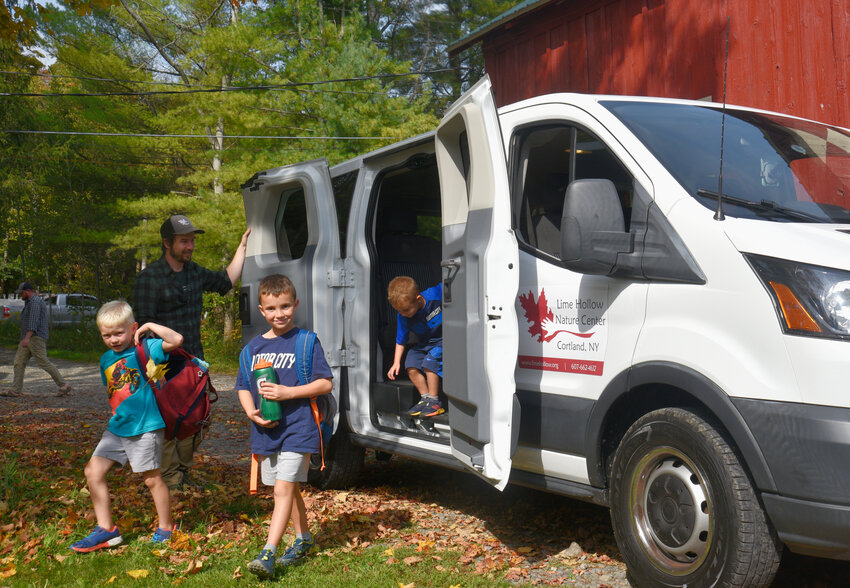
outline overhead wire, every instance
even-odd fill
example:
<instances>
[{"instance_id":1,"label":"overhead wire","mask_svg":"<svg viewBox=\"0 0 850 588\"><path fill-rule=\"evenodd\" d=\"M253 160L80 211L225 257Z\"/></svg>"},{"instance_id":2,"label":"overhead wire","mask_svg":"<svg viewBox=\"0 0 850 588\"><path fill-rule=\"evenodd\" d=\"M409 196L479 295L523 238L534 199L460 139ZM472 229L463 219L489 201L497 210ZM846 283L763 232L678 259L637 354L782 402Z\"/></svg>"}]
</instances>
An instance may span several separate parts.
<instances>
[{"instance_id":1,"label":"overhead wire","mask_svg":"<svg viewBox=\"0 0 850 588\"><path fill-rule=\"evenodd\" d=\"M365 81L381 79L392 79L410 76L417 76L451 70L450 68L417 72L410 72L395 74L378 74L370 76L359 76L326 80L302 82L292 82L281 84L261 84L245 86L202 87L183 90L155 90L140 92L122 91L116 92L0 92L0 96L15 97L93 97L171 95L207 93L217 93L251 91L271 91L293 89L326 84Z\"/></svg>"},{"instance_id":2,"label":"overhead wire","mask_svg":"<svg viewBox=\"0 0 850 588\"><path fill-rule=\"evenodd\" d=\"M197 88L221 89L221 85L197 84L187 84L179 82L156 81L144 80L132 80L116 78L107 78L53 74L49 74L38 72L27 72L0 70L0 75L20 75L24 76L89 81L134 84L140 84ZM362 90L344 90L314 89L297 88L296 90L301 92L339 94L372 95L386 95L386 92L378 92ZM428 72L411 72L410 75L428 73ZM446 70L434 70L437 71L448 71ZM240 88L240 86L236 86L233 88Z\"/></svg>"},{"instance_id":3,"label":"overhead wire","mask_svg":"<svg viewBox=\"0 0 850 588\"><path fill-rule=\"evenodd\" d=\"M21 134L60 135L89 136L130 137L165 138L201 138L207 140L219 137L215 135L203 134L171 134L137 133L88 132L80 131L58 131L36 130L6 129L0 129L0 133ZM355 136L276 136L234 135L222 134L221 139L273 139L296 140L398 140L398 137L386 136L361 137Z\"/></svg>"}]
</instances>

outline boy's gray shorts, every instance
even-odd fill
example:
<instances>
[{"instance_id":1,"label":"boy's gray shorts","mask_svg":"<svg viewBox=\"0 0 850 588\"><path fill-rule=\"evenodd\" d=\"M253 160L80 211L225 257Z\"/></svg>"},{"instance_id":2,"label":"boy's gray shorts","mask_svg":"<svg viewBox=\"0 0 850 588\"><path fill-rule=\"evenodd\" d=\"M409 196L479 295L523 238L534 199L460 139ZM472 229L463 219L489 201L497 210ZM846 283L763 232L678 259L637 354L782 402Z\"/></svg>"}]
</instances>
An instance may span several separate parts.
<instances>
[{"instance_id":1,"label":"boy's gray shorts","mask_svg":"<svg viewBox=\"0 0 850 588\"><path fill-rule=\"evenodd\" d=\"M133 472L140 473L160 469L162 461L162 449L164 437L164 428L155 431L147 432L140 435L128 437L120 437L106 429L92 455L115 461L123 466L129 461Z\"/></svg>"},{"instance_id":2,"label":"boy's gray shorts","mask_svg":"<svg viewBox=\"0 0 850 588\"><path fill-rule=\"evenodd\" d=\"M276 480L303 483L307 482L310 454L305 453L285 452L281 452L273 455L264 456L261 466L261 477L263 484L273 486Z\"/></svg>"}]
</instances>

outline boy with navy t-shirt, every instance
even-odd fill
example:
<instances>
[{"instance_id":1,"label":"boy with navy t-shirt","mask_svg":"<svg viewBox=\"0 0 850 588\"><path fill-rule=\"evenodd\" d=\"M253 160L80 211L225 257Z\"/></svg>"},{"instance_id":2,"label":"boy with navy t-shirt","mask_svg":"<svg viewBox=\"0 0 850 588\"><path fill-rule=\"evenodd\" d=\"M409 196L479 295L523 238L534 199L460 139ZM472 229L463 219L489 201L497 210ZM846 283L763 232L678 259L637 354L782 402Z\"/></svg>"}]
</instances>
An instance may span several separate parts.
<instances>
[{"instance_id":1,"label":"boy with navy t-shirt","mask_svg":"<svg viewBox=\"0 0 850 588\"><path fill-rule=\"evenodd\" d=\"M295 287L289 278L280 274L274 274L261 279L258 289L260 312L271 327L269 331L254 338L247 344L250 370L260 360L269 361L274 368L279 384L263 381L258 387L252 373L241 367L237 378L236 387L240 402L252 424L251 437L251 452L263 456L261 468L263 484L274 486L274 507L266 544L257 557L248 564L248 570L264 580L275 576L275 564L286 566L296 563L316 545L309 530L305 505L299 489L299 483L306 482L310 455L320 451L319 429L311 413L310 398L332 392L332 374L319 341L315 342L312 359L311 382L300 386L295 363L295 345L299 329L291 322L298 305ZM269 421L263 418L260 409L260 398L280 402L282 415L279 421ZM296 535L295 541L275 563L276 550L291 517Z\"/></svg>"},{"instance_id":2,"label":"boy with navy t-shirt","mask_svg":"<svg viewBox=\"0 0 850 588\"><path fill-rule=\"evenodd\" d=\"M129 461L133 472L141 473L151 493L157 513L159 526L154 533L151 543L169 542L174 526L171 518L169 490L162 478L160 469L165 425L157 406L155 396L141 370L146 369L151 380L160 379L149 368L166 362L170 352L182 344L182 336L168 327L149 322L139 327L134 318L132 308L125 301L112 301L103 305L97 313L96 322L104 342L109 349L100 358L101 373L113 414L103 435L84 470L97 521L95 528L88 536L72 545L71 549L81 554L121 544L122 540L118 527L114 524L106 475L115 464L122 466ZM141 334L149 332L157 337L143 340L151 361L147 366L139 366L135 345L139 343Z\"/></svg>"},{"instance_id":3,"label":"boy with navy t-shirt","mask_svg":"<svg viewBox=\"0 0 850 588\"><path fill-rule=\"evenodd\" d=\"M413 278L406 276L398 276L388 284L388 301L398 313L396 344L393 363L387 374L389 380L394 380L400 371L400 363L411 332L417 336L417 342L411 345L405 361L405 367L411 381L422 398L406 413L411 416L433 417L445 412L438 397L439 380L442 376L442 289L440 284L420 292L417 284Z\"/></svg>"}]
</instances>

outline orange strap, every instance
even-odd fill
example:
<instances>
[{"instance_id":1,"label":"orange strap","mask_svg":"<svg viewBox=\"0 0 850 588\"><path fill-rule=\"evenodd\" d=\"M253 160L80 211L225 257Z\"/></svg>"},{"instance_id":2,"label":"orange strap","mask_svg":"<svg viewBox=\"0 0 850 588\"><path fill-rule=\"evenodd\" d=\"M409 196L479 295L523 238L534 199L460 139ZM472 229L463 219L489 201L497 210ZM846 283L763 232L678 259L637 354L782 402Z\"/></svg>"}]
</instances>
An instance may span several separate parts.
<instances>
[{"instance_id":1,"label":"orange strap","mask_svg":"<svg viewBox=\"0 0 850 588\"><path fill-rule=\"evenodd\" d=\"M310 399L311 408L313 416L318 428L320 439L321 470L325 470L324 451L324 444L322 436L321 423L321 414L320 416L318 405L315 397Z\"/></svg>"},{"instance_id":2,"label":"orange strap","mask_svg":"<svg viewBox=\"0 0 850 588\"><path fill-rule=\"evenodd\" d=\"M259 463L261 456L257 454L252 453L251 458L250 474L249 483L249 494L253 495L257 494L258 490L258 483Z\"/></svg>"}]
</instances>

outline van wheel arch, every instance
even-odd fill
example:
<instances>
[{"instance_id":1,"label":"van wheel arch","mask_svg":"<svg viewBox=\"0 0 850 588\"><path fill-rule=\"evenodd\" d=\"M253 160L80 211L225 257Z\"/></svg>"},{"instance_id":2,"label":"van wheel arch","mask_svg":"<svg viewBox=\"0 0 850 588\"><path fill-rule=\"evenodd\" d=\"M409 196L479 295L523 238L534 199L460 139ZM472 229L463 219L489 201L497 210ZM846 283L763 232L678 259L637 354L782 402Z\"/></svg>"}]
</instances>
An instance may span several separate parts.
<instances>
[{"instance_id":1,"label":"van wheel arch","mask_svg":"<svg viewBox=\"0 0 850 588\"><path fill-rule=\"evenodd\" d=\"M586 440L588 473L591 485L605 488L608 484L614 452L628 428L643 415L660 408L673 407L694 408L713 419L724 432L732 446L737 450L757 489L761 491L776 492L776 485L763 454L749 428L729 396L710 379L689 367L667 362L648 362L634 366L614 377L592 409L588 423Z\"/></svg>"}]
</instances>

